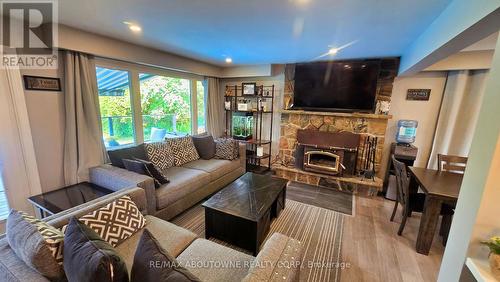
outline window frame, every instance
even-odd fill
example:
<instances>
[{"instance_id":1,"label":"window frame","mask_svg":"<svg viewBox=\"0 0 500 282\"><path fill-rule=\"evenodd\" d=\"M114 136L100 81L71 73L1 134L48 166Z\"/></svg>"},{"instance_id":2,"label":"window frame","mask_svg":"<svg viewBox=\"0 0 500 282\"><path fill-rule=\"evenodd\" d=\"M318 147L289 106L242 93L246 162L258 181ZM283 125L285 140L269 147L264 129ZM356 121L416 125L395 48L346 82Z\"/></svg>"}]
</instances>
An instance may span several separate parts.
<instances>
[{"instance_id":1,"label":"window frame","mask_svg":"<svg viewBox=\"0 0 500 282\"><path fill-rule=\"evenodd\" d=\"M128 73L129 88L130 94L130 103L132 119L133 138L134 142L131 144L126 144L118 146L106 148L106 150L114 150L129 147L135 146L136 145L138 141L136 135L137 137L137 131L136 122L135 115L136 117L134 106L134 97L135 95L133 89L133 84L132 80L133 76L130 70L123 68L119 66L106 66L98 65L96 62L95 67L105 68L114 70L119 71L124 71ZM101 122L102 115L99 107L99 121ZM99 99L98 98L98 103L100 103Z\"/></svg>"},{"instance_id":2,"label":"window frame","mask_svg":"<svg viewBox=\"0 0 500 282\"><path fill-rule=\"evenodd\" d=\"M198 134L198 128L197 93L197 81L201 81L204 86L205 77L200 75L155 67L120 61L104 58L95 58L95 67L99 67L125 71L129 72L130 91L134 133L134 144L119 146L120 148L133 146L144 143L144 133L142 112L139 73L145 73L155 75L189 80L191 123L191 135ZM204 111L206 116L207 108L206 110L207 104L204 103L205 109ZM106 150L113 150L118 148L110 147ZM204 99L206 100L206 90Z\"/></svg>"}]
</instances>

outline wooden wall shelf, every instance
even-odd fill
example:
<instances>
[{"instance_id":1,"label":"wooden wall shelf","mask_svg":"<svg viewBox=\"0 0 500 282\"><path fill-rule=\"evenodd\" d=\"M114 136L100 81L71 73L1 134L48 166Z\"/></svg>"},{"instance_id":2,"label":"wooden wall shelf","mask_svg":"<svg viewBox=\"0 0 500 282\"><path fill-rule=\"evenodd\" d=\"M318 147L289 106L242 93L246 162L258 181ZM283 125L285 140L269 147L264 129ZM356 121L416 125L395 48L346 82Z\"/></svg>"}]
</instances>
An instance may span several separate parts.
<instances>
[{"instance_id":1,"label":"wooden wall shelf","mask_svg":"<svg viewBox=\"0 0 500 282\"><path fill-rule=\"evenodd\" d=\"M309 115L328 116L346 117L349 118L358 118L379 119L383 119L387 120L392 118L392 115L373 114L365 113L352 113L330 112L312 111L294 110L280 110L279 112L283 114Z\"/></svg>"}]
</instances>

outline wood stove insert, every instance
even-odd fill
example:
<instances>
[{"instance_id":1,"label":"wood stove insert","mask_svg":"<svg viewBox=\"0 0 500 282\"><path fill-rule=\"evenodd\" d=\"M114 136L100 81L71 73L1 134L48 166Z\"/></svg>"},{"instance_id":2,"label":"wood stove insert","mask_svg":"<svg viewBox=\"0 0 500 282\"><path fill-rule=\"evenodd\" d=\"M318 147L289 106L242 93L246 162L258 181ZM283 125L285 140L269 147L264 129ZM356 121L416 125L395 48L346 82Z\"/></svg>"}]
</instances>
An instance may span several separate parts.
<instances>
[{"instance_id":1,"label":"wood stove insert","mask_svg":"<svg viewBox=\"0 0 500 282\"><path fill-rule=\"evenodd\" d=\"M297 165L303 170L332 175L342 176L343 174L354 175L356 166L357 152L360 140L360 135L348 132L324 132L312 130L299 130L297 134L298 146L296 153L298 161Z\"/></svg>"}]
</instances>

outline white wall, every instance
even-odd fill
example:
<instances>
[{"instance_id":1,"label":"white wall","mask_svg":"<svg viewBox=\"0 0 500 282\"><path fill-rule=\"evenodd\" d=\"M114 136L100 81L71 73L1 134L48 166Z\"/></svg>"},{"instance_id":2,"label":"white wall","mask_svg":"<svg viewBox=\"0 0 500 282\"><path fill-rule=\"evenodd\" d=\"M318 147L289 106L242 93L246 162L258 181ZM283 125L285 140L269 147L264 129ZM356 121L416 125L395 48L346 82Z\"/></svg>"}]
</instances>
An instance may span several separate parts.
<instances>
[{"instance_id":1,"label":"white wall","mask_svg":"<svg viewBox=\"0 0 500 282\"><path fill-rule=\"evenodd\" d=\"M64 49L73 50L91 54L107 58L165 68L197 74L217 77L221 75L222 68L217 66L169 53L137 45L88 32L63 25L59 25L58 37L59 36L57 47Z\"/></svg>"},{"instance_id":2,"label":"white wall","mask_svg":"<svg viewBox=\"0 0 500 282\"><path fill-rule=\"evenodd\" d=\"M459 52L448 57L436 63L425 69L425 71L433 71L456 70L471 70L488 69L490 68L494 50L484 50L482 51L475 51Z\"/></svg>"},{"instance_id":3,"label":"white wall","mask_svg":"<svg viewBox=\"0 0 500 282\"><path fill-rule=\"evenodd\" d=\"M496 50L488 78L486 82L485 91L476 129L470 151L467 167L462 184L458 201L439 275L438 282L458 281L470 244L477 244L477 238L472 237L474 226L478 221L481 223L486 221L491 217L479 217L490 211L488 207L495 208L494 213L497 219L489 223L497 222L499 212L498 207L498 172L497 159L499 155L495 153L500 133L500 113L498 105L500 105L500 96L498 92L500 86L500 39L496 46ZM486 234L483 230L475 234ZM500 226L496 225L497 231ZM491 226L490 231L494 231Z\"/></svg>"},{"instance_id":4,"label":"white wall","mask_svg":"<svg viewBox=\"0 0 500 282\"><path fill-rule=\"evenodd\" d=\"M390 113L393 117L389 120L385 138L383 164L387 163L387 160L389 156L390 144L395 141L395 137L397 130L397 121L403 119L418 120L418 124L416 140L414 144L418 149L418 153L415 166L422 167L426 167L427 161L431 150L435 128L446 80L447 72L421 72L414 76L402 77L396 77L393 86ZM418 88L431 89L430 101L412 101L406 100L406 94L408 89L420 89Z\"/></svg>"},{"instance_id":5,"label":"white wall","mask_svg":"<svg viewBox=\"0 0 500 282\"><path fill-rule=\"evenodd\" d=\"M64 92L44 91L31 91L25 90L25 97L31 128L42 189L45 192L53 190L64 186L63 165L64 133ZM62 66L58 69L54 70L21 70L21 75L29 75L61 78L61 86L64 86Z\"/></svg>"}]
</instances>

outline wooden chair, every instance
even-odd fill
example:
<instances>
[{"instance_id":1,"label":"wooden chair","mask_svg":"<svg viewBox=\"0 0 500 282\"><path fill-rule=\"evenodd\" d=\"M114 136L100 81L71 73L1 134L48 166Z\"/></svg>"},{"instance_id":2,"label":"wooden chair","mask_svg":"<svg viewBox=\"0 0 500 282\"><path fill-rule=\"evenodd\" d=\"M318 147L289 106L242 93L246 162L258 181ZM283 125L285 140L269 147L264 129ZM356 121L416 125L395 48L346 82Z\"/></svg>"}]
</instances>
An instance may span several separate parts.
<instances>
[{"instance_id":1,"label":"wooden chair","mask_svg":"<svg viewBox=\"0 0 500 282\"><path fill-rule=\"evenodd\" d=\"M468 159L467 157L458 156L450 155L438 154L438 170L440 171L444 171L461 174L464 174L466 166Z\"/></svg>"},{"instance_id":2,"label":"wooden chair","mask_svg":"<svg viewBox=\"0 0 500 282\"><path fill-rule=\"evenodd\" d=\"M425 200L426 196L424 193L416 193L410 194L409 187L409 177L406 169L406 165L402 162L398 161L392 155L392 161L394 166L396 178L397 186L397 199L395 202L394 208L390 220L393 221L396 213L399 202L403 207L402 220L398 231L398 235L402 235L407 219L412 212L418 212L422 213L424 209ZM444 204L441 210L441 215L446 216L450 216L453 214L453 210L446 206Z\"/></svg>"}]
</instances>

